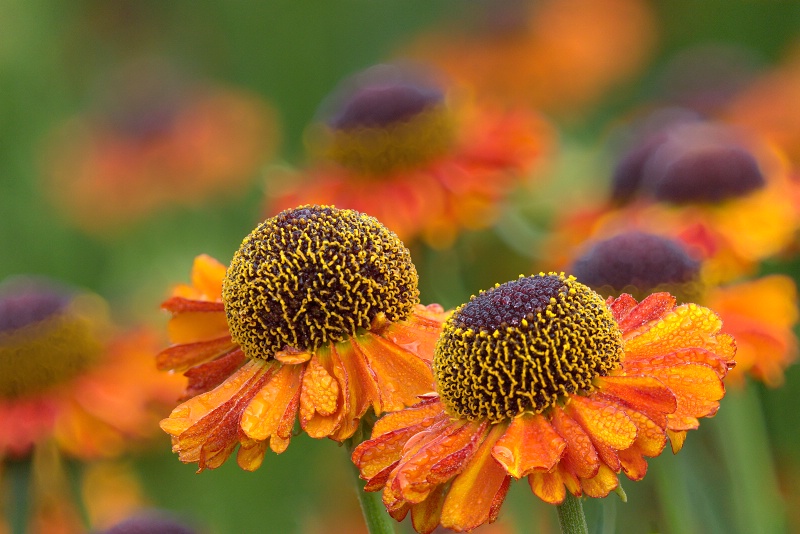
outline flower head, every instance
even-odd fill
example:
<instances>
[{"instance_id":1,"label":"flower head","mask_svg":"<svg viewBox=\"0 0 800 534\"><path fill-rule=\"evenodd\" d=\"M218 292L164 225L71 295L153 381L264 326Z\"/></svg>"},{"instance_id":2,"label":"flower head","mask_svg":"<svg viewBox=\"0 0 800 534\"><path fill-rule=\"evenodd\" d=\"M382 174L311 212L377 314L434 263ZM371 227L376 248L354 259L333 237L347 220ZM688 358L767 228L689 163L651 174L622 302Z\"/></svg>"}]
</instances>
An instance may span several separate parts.
<instances>
[{"instance_id":1,"label":"flower head","mask_svg":"<svg viewBox=\"0 0 800 534\"><path fill-rule=\"evenodd\" d=\"M189 380L186 400L160 426L173 437L173 448L184 462L197 462L200 469L218 467L239 444L239 466L251 470L260 466L267 446L279 454L288 446L296 418L309 436L343 441L353 435L361 418L371 406L375 413L397 410L416 401L416 396L434 389L430 367L435 342L446 314L438 305L418 305L417 275L408 251L396 236L373 218L354 211L324 206L305 206L287 210L259 225L243 242L227 269L206 255L195 259L192 286L180 286L162 306L173 313L169 331L175 344L158 355L160 368L184 371Z\"/></svg>"},{"instance_id":2,"label":"flower head","mask_svg":"<svg viewBox=\"0 0 800 534\"><path fill-rule=\"evenodd\" d=\"M723 379L733 364L735 347L731 336L720 333L721 321L712 311L692 304L677 306L670 295L658 292L637 303L629 294L607 302L572 277L544 273L499 285L472 298L447 320L433 358L438 394L430 394L412 408L385 416L376 423L372 438L356 448L352 457L371 491L383 488L383 500L392 516L399 520L410 511L416 530L429 534L439 525L462 532L495 520L512 479L527 477L532 491L547 503L561 503L568 491L577 496L603 497L618 486L617 474L622 471L633 480L642 479L648 467L644 457L660 455L669 435L674 452L681 448L687 431L698 427L698 418L713 416L724 393Z\"/></svg>"},{"instance_id":3,"label":"flower head","mask_svg":"<svg viewBox=\"0 0 800 534\"><path fill-rule=\"evenodd\" d=\"M266 209L269 213L296 205L301 201L335 205L372 213L403 239L422 238L434 245L448 245L462 228L480 228L492 223L499 204L510 190L529 172L548 144L549 132L543 120L528 112L499 110L469 102L429 73L406 66L378 65L347 80L324 104L320 120L309 129L309 149L316 159L304 172L280 176L283 183L274 187Z\"/></svg>"}]
</instances>

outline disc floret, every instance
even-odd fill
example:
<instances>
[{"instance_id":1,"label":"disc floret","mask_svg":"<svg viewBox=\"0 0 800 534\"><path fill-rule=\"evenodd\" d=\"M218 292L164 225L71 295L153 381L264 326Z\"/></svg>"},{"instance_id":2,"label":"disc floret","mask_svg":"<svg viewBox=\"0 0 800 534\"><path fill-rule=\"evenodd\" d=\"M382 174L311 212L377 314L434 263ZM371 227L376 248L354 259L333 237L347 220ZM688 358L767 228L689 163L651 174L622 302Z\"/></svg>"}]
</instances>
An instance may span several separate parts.
<instances>
[{"instance_id":1,"label":"disc floret","mask_svg":"<svg viewBox=\"0 0 800 534\"><path fill-rule=\"evenodd\" d=\"M288 347L312 352L326 343L341 341L377 324L405 320L419 301L418 278L408 250L396 235L372 217L350 210L342 210L328 206L303 206L285 211L263 222L245 238L229 266L223 284L223 302L232 338L241 346L246 356L252 359L271 359L275 353Z\"/></svg>"},{"instance_id":2,"label":"disc floret","mask_svg":"<svg viewBox=\"0 0 800 534\"><path fill-rule=\"evenodd\" d=\"M554 406L563 396L592 392L594 379L608 374L618 366L623 349L621 332L601 297L571 276L553 273L541 274L501 284L472 297L469 302L459 307L446 322L435 351L434 370L438 391L449 413L459 418L503 421L525 412L541 413Z\"/></svg>"}]
</instances>

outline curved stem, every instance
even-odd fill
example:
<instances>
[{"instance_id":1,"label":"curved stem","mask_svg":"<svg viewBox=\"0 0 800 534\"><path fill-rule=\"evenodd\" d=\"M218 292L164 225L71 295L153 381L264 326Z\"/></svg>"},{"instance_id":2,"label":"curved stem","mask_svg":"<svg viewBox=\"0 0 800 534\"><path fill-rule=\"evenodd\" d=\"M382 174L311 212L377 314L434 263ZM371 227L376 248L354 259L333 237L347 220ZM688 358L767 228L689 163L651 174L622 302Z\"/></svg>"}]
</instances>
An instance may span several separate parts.
<instances>
[{"instance_id":1,"label":"curved stem","mask_svg":"<svg viewBox=\"0 0 800 534\"><path fill-rule=\"evenodd\" d=\"M388 515L383 504L381 497L381 492L367 492L363 490L364 482L360 479L358 468L353 465L353 470L357 487L357 492L360 504L366 525L370 534L394 534L394 522Z\"/></svg>"},{"instance_id":2,"label":"curved stem","mask_svg":"<svg viewBox=\"0 0 800 534\"><path fill-rule=\"evenodd\" d=\"M583 511L582 504L580 500L567 491L565 499L562 504L557 506L558 516L562 534L588 534L588 528Z\"/></svg>"}]
</instances>

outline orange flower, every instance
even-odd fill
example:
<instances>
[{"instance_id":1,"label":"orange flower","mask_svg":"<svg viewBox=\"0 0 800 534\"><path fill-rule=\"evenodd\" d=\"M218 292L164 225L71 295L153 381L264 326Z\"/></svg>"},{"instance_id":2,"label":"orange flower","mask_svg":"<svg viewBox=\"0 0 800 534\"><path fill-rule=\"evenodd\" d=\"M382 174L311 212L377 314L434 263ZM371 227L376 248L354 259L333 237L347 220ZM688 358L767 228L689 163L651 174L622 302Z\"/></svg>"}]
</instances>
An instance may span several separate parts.
<instances>
[{"instance_id":1,"label":"orange flower","mask_svg":"<svg viewBox=\"0 0 800 534\"><path fill-rule=\"evenodd\" d=\"M135 65L112 82L111 103L103 110L74 117L57 126L46 144L43 188L58 208L80 228L93 233L105 234L141 219L167 206L182 205L193 206L209 200L241 193L252 181L259 166L269 158L277 143L276 114L256 95L223 86L178 83L167 68Z\"/></svg>"},{"instance_id":2,"label":"orange flower","mask_svg":"<svg viewBox=\"0 0 800 534\"><path fill-rule=\"evenodd\" d=\"M572 272L602 296L617 296L626 292L640 298L656 291L667 290L678 296L679 301L694 301L709 306L719 315L723 323L723 331L737 340L737 366L728 376L728 383L742 385L746 373L772 387L782 385L784 369L796 360L798 342L793 330L798 321L797 291L793 279L782 275L772 275L749 281L742 281L722 286L710 285L703 274L706 268L702 263L691 258L686 247L678 241L661 236L633 231L591 243L572 263Z\"/></svg>"},{"instance_id":3,"label":"orange flower","mask_svg":"<svg viewBox=\"0 0 800 534\"><path fill-rule=\"evenodd\" d=\"M108 342L109 326L104 303L96 296L72 291L41 278L19 279L7 281L0 290L0 457L30 461L34 502L29 520L31 532L85 532L70 497L67 481L61 467L61 456L66 455L83 460L118 455L138 440L151 436L164 407L178 395L180 386L176 378L159 373L151 360L158 341L153 333L143 330L116 335ZM0 509L0 530L6 521Z\"/></svg>"},{"instance_id":4,"label":"orange flower","mask_svg":"<svg viewBox=\"0 0 800 534\"><path fill-rule=\"evenodd\" d=\"M397 410L416 401L416 396L434 389L429 364L445 313L439 305L419 306L416 270L403 243L375 219L357 212L330 207L306 206L283 212L259 225L243 242L228 269L206 255L195 259L191 286L178 286L162 307L174 313L168 328L173 345L158 356L160 368L184 371L189 380L186 400L160 426L173 437L173 449L185 463L198 463L199 470L219 467L239 444L237 459L242 469L253 470L260 466L267 447L280 454L290 443L296 418L305 432L313 438L329 437L340 442L352 436L370 406L376 413Z\"/></svg>"},{"instance_id":5,"label":"orange flower","mask_svg":"<svg viewBox=\"0 0 800 534\"><path fill-rule=\"evenodd\" d=\"M760 261L778 254L790 246L800 223L800 213L792 202L795 190L779 157L767 147L723 125L695 121L676 124L645 138L622 157L614 174L610 199L561 215L547 250L552 250L559 261L566 261L563 243L579 244L591 239L602 239L634 228L673 236L681 240L693 254L705 262L706 275L715 283L725 282L753 272ZM550 267L563 268L564 263Z\"/></svg>"},{"instance_id":6,"label":"orange flower","mask_svg":"<svg viewBox=\"0 0 800 534\"><path fill-rule=\"evenodd\" d=\"M403 53L433 64L455 80L474 88L482 97L499 98L536 107L561 115L572 116L596 102L613 87L627 81L643 67L656 43L656 21L651 7L641 0L607 0L601 4L590 0L553 0L541 2L510 1L487 2L469 31L436 31L422 37Z\"/></svg>"},{"instance_id":7,"label":"orange flower","mask_svg":"<svg viewBox=\"0 0 800 534\"><path fill-rule=\"evenodd\" d=\"M352 457L371 491L383 488L383 500L392 516L399 520L410 511L416 531L430 534L438 524L461 532L495 520L512 479L527 477L532 491L547 503L561 504L567 493L602 498L617 487L620 470L633 480L642 479L648 466L644 458L661 454L668 435L675 453L682 447L687 431L698 427L698 418L714 415L724 394L723 378L733 363L735 348L732 337L720 333L721 321L712 311L692 304L678 306L668 293L653 294L639 303L628 294L604 303L601 297L571 277L544 273L495 286L458 308L446 322L433 361L438 394L430 394L414 407L385 416L376 423L371 439L356 447Z\"/></svg>"},{"instance_id":8,"label":"orange flower","mask_svg":"<svg viewBox=\"0 0 800 534\"><path fill-rule=\"evenodd\" d=\"M320 158L310 169L275 176L274 182L281 181L271 192L266 211L272 213L306 202L335 205L373 214L402 239L407 240L420 237L433 246L448 246L461 228L474 229L488 227L497 216L500 204L513 187L521 183L550 143L551 131L541 118L529 112L500 110L469 103L453 94L446 94L439 84L417 72L383 64L367 71L348 82L332 99L335 105L325 124L317 124L309 136L312 152Z\"/></svg>"}]
</instances>

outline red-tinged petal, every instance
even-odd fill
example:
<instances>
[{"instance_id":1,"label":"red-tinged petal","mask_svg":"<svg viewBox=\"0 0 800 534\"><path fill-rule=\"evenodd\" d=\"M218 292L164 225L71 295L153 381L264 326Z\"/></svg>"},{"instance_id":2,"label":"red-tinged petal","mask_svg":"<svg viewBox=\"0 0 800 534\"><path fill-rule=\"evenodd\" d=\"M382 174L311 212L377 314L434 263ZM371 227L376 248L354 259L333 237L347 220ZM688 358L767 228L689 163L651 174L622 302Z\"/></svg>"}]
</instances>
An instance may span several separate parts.
<instances>
[{"instance_id":1,"label":"red-tinged petal","mask_svg":"<svg viewBox=\"0 0 800 534\"><path fill-rule=\"evenodd\" d=\"M581 478L589 478L595 475L601 463L589 437L579 424L563 412L561 408L554 407L551 421L555 430L567 443L559 466L569 473Z\"/></svg>"},{"instance_id":2,"label":"red-tinged petal","mask_svg":"<svg viewBox=\"0 0 800 534\"><path fill-rule=\"evenodd\" d=\"M198 462L199 470L217 467L223 463L238 442L240 420L246 405L272 375L274 367L251 361L214 390L189 400L176 408L169 417L161 422L162 429L174 436L173 450L179 453L180 459L185 462Z\"/></svg>"},{"instance_id":3,"label":"red-tinged petal","mask_svg":"<svg viewBox=\"0 0 800 534\"><path fill-rule=\"evenodd\" d=\"M365 357L348 339L333 346L333 351L337 354L346 373L349 378L350 408L349 418L354 419L360 419L371 404L375 413L382 413L381 401L376 378Z\"/></svg>"},{"instance_id":4,"label":"red-tinged petal","mask_svg":"<svg viewBox=\"0 0 800 534\"><path fill-rule=\"evenodd\" d=\"M373 427L372 438L374 438L388 432L399 429L422 423L425 420L439 416L444 415L444 407L438 396L424 399L411 407L403 410L387 414L377 421Z\"/></svg>"},{"instance_id":5,"label":"red-tinged petal","mask_svg":"<svg viewBox=\"0 0 800 534\"><path fill-rule=\"evenodd\" d=\"M609 376L596 378L599 390L604 394L610 395L623 401L625 405L635 410L643 410L649 414L664 414L673 413L677 407L677 402L674 394L661 382L655 378L648 376Z\"/></svg>"},{"instance_id":6,"label":"red-tinged petal","mask_svg":"<svg viewBox=\"0 0 800 534\"><path fill-rule=\"evenodd\" d=\"M496 444L492 452L494 458L503 466L509 474L517 479L526 476L534 470L549 471L560 459L566 447L566 442L554 429L544 416L540 414L524 414L513 419L503 435Z\"/></svg>"},{"instance_id":7,"label":"red-tinged petal","mask_svg":"<svg viewBox=\"0 0 800 534\"><path fill-rule=\"evenodd\" d=\"M220 357L215 360L199 365L183 373L189 380L186 390L185 397L188 398L199 395L212 389L217 386L230 376L247 360L239 347Z\"/></svg>"},{"instance_id":8,"label":"red-tinged petal","mask_svg":"<svg viewBox=\"0 0 800 534\"><path fill-rule=\"evenodd\" d=\"M335 376L340 385L341 393L336 419L339 426L330 434L330 438L340 442L351 437L358 429L361 417L367 410L369 406L368 399L364 397L365 391L360 383L356 382L357 376L353 377L349 371L349 366L345 365L342 356L338 351L350 345L336 344L331 346L330 356Z\"/></svg>"},{"instance_id":9,"label":"red-tinged petal","mask_svg":"<svg viewBox=\"0 0 800 534\"><path fill-rule=\"evenodd\" d=\"M429 534L434 531L440 522L441 518L442 509L446 492L444 486L440 486L431 492L427 499L420 503L411 505L411 514L413 529L420 534Z\"/></svg>"},{"instance_id":10,"label":"red-tinged petal","mask_svg":"<svg viewBox=\"0 0 800 534\"><path fill-rule=\"evenodd\" d=\"M327 437L335 430L338 425L336 418L328 416L336 414L341 402L340 397L341 393L340 384L332 374L321 361L320 352L314 354L311 359L305 366L305 371L302 378L302 386L300 400L300 422L302 427L311 437L318 438ZM328 354L326 360L330 358Z\"/></svg>"},{"instance_id":11,"label":"red-tinged petal","mask_svg":"<svg viewBox=\"0 0 800 534\"><path fill-rule=\"evenodd\" d=\"M366 358L369 366L373 373L381 396L381 406L384 411L396 411L416 403L418 395L435 390L432 373L428 363L414 354L379 336L369 334L351 339L353 344Z\"/></svg>"},{"instance_id":12,"label":"red-tinged petal","mask_svg":"<svg viewBox=\"0 0 800 534\"><path fill-rule=\"evenodd\" d=\"M560 505L564 500L566 496L565 484L562 480L559 469L556 469L551 472L535 472L528 476L529 484L533 493L545 502L554 505Z\"/></svg>"},{"instance_id":13,"label":"red-tinged petal","mask_svg":"<svg viewBox=\"0 0 800 534\"><path fill-rule=\"evenodd\" d=\"M614 319L617 323L620 323L638 303L630 294L624 293L617 298L609 297L606 303L611 312Z\"/></svg>"},{"instance_id":14,"label":"red-tinged petal","mask_svg":"<svg viewBox=\"0 0 800 534\"><path fill-rule=\"evenodd\" d=\"M682 448L685 441L687 432L685 431L673 431L668 429L667 434L670 440L671 447L673 454L677 454Z\"/></svg>"},{"instance_id":15,"label":"red-tinged petal","mask_svg":"<svg viewBox=\"0 0 800 534\"><path fill-rule=\"evenodd\" d=\"M391 509L387 509L390 516L398 522L401 522L405 518L408 513L410 509L410 505L407 503L403 503L399 506Z\"/></svg>"},{"instance_id":16,"label":"red-tinged petal","mask_svg":"<svg viewBox=\"0 0 800 534\"><path fill-rule=\"evenodd\" d=\"M616 473L606 466L602 465L599 470L597 475L589 479L582 479L581 484L582 490L587 496L595 498L601 498L605 497L612 491L619 486L619 481Z\"/></svg>"},{"instance_id":17,"label":"red-tinged petal","mask_svg":"<svg viewBox=\"0 0 800 534\"><path fill-rule=\"evenodd\" d=\"M503 484L494 497L490 509L488 523L492 523L498 519L500 509L510 488L510 484L512 479L510 476L506 476Z\"/></svg>"},{"instance_id":18,"label":"red-tinged petal","mask_svg":"<svg viewBox=\"0 0 800 534\"><path fill-rule=\"evenodd\" d=\"M220 338L199 342L174 345L160 352L156 357L156 365L159 370L171 370L182 372L190 368L213 359L229 351L236 346L229 335Z\"/></svg>"},{"instance_id":19,"label":"red-tinged petal","mask_svg":"<svg viewBox=\"0 0 800 534\"><path fill-rule=\"evenodd\" d=\"M224 303L213 301L192 299L179 296L173 296L161 303L161 308L174 314L188 313L190 312L205 313L224 312Z\"/></svg>"},{"instance_id":20,"label":"red-tinged petal","mask_svg":"<svg viewBox=\"0 0 800 534\"><path fill-rule=\"evenodd\" d=\"M459 531L470 530L489 521L493 511L500 507L497 501L498 494L504 495L508 487L507 480L509 476L501 465L493 459L491 452L493 447L504 431L503 426L494 426L466 467L453 481L445 499L441 515L441 526Z\"/></svg>"},{"instance_id":21,"label":"red-tinged petal","mask_svg":"<svg viewBox=\"0 0 800 534\"><path fill-rule=\"evenodd\" d=\"M404 449L410 438L429 428L435 422L446 423L442 418L426 418L415 424L387 432L362 443L355 448L351 457L354 464L360 468L362 478L370 480L387 467L398 462Z\"/></svg>"},{"instance_id":22,"label":"red-tinged petal","mask_svg":"<svg viewBox=\"0 0 800 534\"><path fill-rule=\"evenodd\" d=\"M640 328L648 323L661 317L668 311L675 307L676 301L674 297L668 293L662 292L649 295L633 308L629 310L625 317L618 323L624 337L634 336L638 333Z\"/></svg>"},{"instance_id":23,"label":"red-tinged petal","mask_svg":"<svg viewBox=\"0 0 800 534\"><path fill-rule=\"evenodd\" d=\"M617 406L600 398L586 397L579 395L573 395L567 408L567 413L580 424L593 441L602 443L612 448L620 450L629 447L636 438L636 426L627 415L624 410Z\"/></svg>"},{"instance_id":24,"label":"red-tinged petal","mask_svg":"<svg viewBox=\"0 0 800 534\"><path fill-rule=\"evenodd\" d=\"M442 323L449 316L449 312L444 312L440 306L435 304L427 306L417 305L414 313L406 320L391 324L378 334L395 345L407 351L428 362L432 361L434 348L442 329Z\"/></svg>"},{"instance_id":25,"label":"red-tinged petal","mask_svg":"<svg viewBox=\"0 0 800 534\"><path fill-rule=\"evenodd\" d=\"M237 453L237 462L240 467L247 471L254 471L258 469L263 462L264 456L267 446L267 442L263 441L258 441L250 439L244 439L240 441L240 447Z\"/></svg>"},{"instance_id":26,"label":"red-tinged petal","mask_svg":"<svg viewBox=\"0 0 800 534\"><path fill-rule=\"evenodd\" d=\"M724 351L730 350L729 339L722 338L723 344L717 341L714 336L719 333L722 323L718 316L710 310L693 304L687 304L678 307L664 315L659 321L649 323L637 331L638 335L634 337L626 339L624 362L656 356L689 347L705 348L714 351L720 350Z\"/></svg>"},{"instance_id":27,"label":"red-tinged petal","mask_svg":"<svg viewBox=\"0 0 800 534\"><path fill-rule=\"evenodd\" d=\"M280 364L274 364L277 370L256 394L245 409L241 419L241 427L244 433L253 440L264 441L277 434L282 421L294 398L298 396L303 375L303 366L288 366Z\"/></svg>"},{"instance_id":28,"label":"red-tinged petal","mask_svg":"<svg viewBox=\"0 0 800 534\"><path fill-rule=\"evenodd\" d=\"M411 504L420 502L426 498L434 486L451 478L463 470L483 440L486 423L481 424L457 421L444 430L437 431L434 439L422 443L416 452L409 450L413 443L409 444L397 469L394 482L403 499ZM425 434L434 434L429 431Z\"/></svg>"},{"instance_id":29,"label":"red-tinged petal","mask_svg":"<svg viewBox=\"0 0 800 534\"><path fill-rule=\"evenodd\" d=\"M645 359L630 361L625 363L625 372L632 374L649 374L649 370L654 367L667 367L690 363L704 364L714 369L718 376L723 379L726 376L729 369L727 359L719 354L708 350L697 348L689 348L655 356Z\"/></svg>"},{"instance_id":30,"label":"red-tinged petal","mask_svg":"<svg viewBox=\"0 0 800 534\"><path fill-rule=\"evenodd\" d=\"M630 480L637 481L641 480L645 476L647 469L647 463L640 448L635 444L627 450L617 452L622 468L626 475Z\"/></svg>"},{"instance_id":31,"label":"red-tinged petal","mask_svg":"<svg viewBox=\"0 0 800 534\"><path fill-rule=\"evenodd\" d=\"M712 416L716 412L719 406L718 402L724 395L725 391L723 383L711 367L700 364L683 364L669 367L661 367L652 369L650 374L664 383L675 394L677 402L676 411L668 416L668 428L672 430L689 430L697 427L696 418Z\"/></svg>"},{"instance_id":32,"label":"red-tinged petal","mask_svg":"<svg viewBox=\"0 0 800 534\"><path fill-rule=\"evenodd\" d=\"M208 341L228 336L230 333L224 311L212 312L204 312L200 311L180 313L172 317L168 323L168 332L169 338L173 344L193 343L203 341Z\"/></svg>"},{"instance_id":33,"label":"red-tinged petal","mask_svg":"<svg viewBox=\"0 0 800 534\"><path fill-rule=\"evenodd\" d=\"M222 285L226 272L226 267L214 258L208 255L200 254L194 260L191 275L192 284L206 299L221 301L222 297Z\"/></svg>"}]
</instances>

